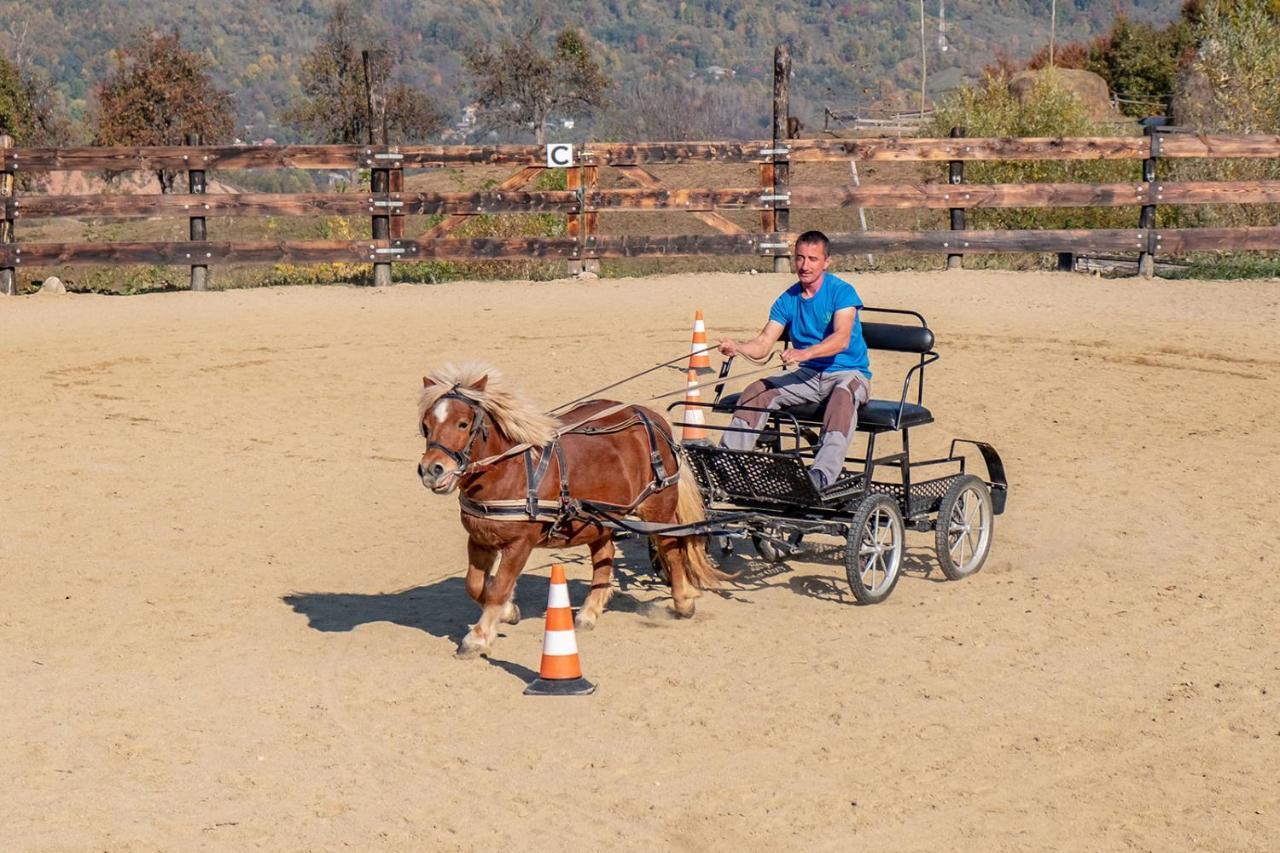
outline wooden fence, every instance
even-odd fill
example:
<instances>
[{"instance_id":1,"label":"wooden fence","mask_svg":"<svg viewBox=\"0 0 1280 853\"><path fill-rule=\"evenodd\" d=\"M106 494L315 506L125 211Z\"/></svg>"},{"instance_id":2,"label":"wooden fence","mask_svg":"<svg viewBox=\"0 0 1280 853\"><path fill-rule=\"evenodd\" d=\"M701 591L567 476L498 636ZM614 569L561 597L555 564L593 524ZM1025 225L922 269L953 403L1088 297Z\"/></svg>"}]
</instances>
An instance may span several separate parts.
<instances>
[{"instance_id":1,"label":"wooden fence","mask_svg":"<svg viewBox=\"0 0 1280 853\"><path fill-rule=\"evenodd\" d=\"M835 250L847 253L913 252L948 255L956 266L961 255L980 253L1138 253L1149 276L1154 255L1206 250L1280 250L1280 228L1155 228L1155 210L1158 205L1280 204L1280 181L1170 182L1158 178L1158 163L1177 158L1280 158L1280 136L1229 136L1165 132L1157 127L1141 138L972 138L786 139L726 142L594 143L575 149L564 192L527 189L548 167L546 149L530 146L228 146L33 148L0 147L0 291L15 293L14 270L52 265L163 264L192 267L192 286L201 289L208 266L229 263L366 262L387 273L395 261L439 259L555 258L585 268L603 258L697 255L760 255L783 262L790 249L790 210L868 207L945 209L951 212L949 230L838 233L831 235ZM1142 179L1127 184L964 184L964 163L985 160L1142 160ZM20 223L47 217L176 217L190 220L190 240L174 242L31 243L20 240ZM370 240L226 242L206 233L207 216L318 215L370 216ZM16 193L14 175L56 170L125 172L163 169L186 172L187 194L55 196ZM975 207L1137 206L1135 228L1095 230L966 230L964 212ZM370 190L344 193L205 194L205 175L209 170L268 169L369 169ZM948 182L865 186L791 186L790 165L825 161L923 161L949 164ZM504 239L450 237L469 216L495 213L560 213L568 219L564 237ZM404 170L477 165L510 166L515 173L491 190L480 192L405 192ZM700 219L718 232L712 235L620 236L599 233L598 213L612 211L681 212ZM648 168L656 164L712 163L758 164L761 183L746 187L670 188ZM446 218L421 234L405 236L406 215L443 213ZM760 230L751 232L722 215L723 210L759 211ZM633 186L600 188L599 169L611 168Z\"/></svg>"}]
</instances>

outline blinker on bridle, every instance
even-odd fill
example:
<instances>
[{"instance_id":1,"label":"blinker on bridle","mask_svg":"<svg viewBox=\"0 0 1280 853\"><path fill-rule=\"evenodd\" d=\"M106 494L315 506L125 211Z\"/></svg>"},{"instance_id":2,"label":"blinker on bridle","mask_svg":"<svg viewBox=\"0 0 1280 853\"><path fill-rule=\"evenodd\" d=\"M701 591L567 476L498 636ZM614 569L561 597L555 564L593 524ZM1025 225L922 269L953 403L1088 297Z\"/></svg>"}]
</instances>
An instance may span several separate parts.
<instances>
[{"instance_id":1,"label":"blinker on bridle","mask_svg":"<svg viewBox=\"0 0 1280 853\"><path fill-rule=\"evenodd\" d=\"M482 437L487 437L488 433L484 410L478 402L457 391L459 387L456 383L448 392L440 396L436 402L449 399L459 400L471 408L471 425L467 442L461 450L455 450L433 440L427 442L426 448L428 452L433 448L438 450L453 460L458 467L456 474L460 476L465 473L471 462L471 457L476 441ZM426 438L425 416L420 428L422 435Z\"/></svg>"}]
</instances>

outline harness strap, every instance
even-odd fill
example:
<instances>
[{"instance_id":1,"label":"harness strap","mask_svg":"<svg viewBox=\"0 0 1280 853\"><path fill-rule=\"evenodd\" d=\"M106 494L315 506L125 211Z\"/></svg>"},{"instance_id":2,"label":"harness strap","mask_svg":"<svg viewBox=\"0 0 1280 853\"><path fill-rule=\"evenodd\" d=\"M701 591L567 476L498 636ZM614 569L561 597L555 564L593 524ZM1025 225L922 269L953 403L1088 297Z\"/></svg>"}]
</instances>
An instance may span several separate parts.
<instances>
[{"instance_id":1,"label":"harness strap","mask_svg":"<svg viewBox=\"0 0 1280 853\"><path fill-rule=\"evenodd\" d=\"M551 455L551 451L555 448L563 471L563 462L557 443L553 441L551 445L543 448L539 452L540 457L535 470L532 458L534 453L533 449L526 451L524 457L527 485L526 501L527 513L532 518L537 515L538 499L538 492L542 482L548 472Z\"/></svg>"}]
</instances>

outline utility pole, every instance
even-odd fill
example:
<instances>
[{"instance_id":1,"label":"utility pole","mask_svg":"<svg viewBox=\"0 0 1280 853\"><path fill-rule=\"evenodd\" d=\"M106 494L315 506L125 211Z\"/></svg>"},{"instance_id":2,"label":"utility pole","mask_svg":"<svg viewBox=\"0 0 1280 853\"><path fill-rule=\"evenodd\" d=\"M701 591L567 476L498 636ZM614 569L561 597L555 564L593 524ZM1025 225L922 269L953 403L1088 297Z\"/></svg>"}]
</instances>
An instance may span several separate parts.
<instances>
[{"instance_id":1,"label":"utility pole","mask_svg":"<svg viewBox=\"0 0 1280 853\"><path fill-rule=\"evenodd\" d=\"M925 5L924 0L920 0L919 4L920 12L920 30L921 52L921 79L920 112L922 119L925 109L926 90L927 74L927 59L925 25Z\"/></svg>"},{"instance_id":2,"label":"utility pole","mask_svg":"<svg viewBox=\"0 0 1280 853\"><path fill-rule=\"evenodd\" d=\"M1049 66L1054 68L1056 29L1056 0L1051 0L1051 33L1049 45Z\"/></svg>"}]
</instances>

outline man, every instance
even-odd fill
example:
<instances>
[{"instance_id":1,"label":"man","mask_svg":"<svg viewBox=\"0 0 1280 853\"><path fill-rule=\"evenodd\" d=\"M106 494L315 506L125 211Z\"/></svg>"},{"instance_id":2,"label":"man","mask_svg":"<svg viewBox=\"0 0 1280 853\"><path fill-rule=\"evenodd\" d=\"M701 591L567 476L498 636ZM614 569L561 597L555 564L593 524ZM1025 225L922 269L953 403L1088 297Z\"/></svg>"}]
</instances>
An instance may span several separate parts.
<instances>
[{"instance_id":1,"label":"man","mask_svg":"<svg viewBox=\"0 0 1280 853\"><path fill-rule=\"evenodd\" d=\"M746 451L754 447L768 414L764 411L748 411L740 407L770 410L806 403L827 401L822 430L810 475L819 490L838 480L857 422L857 409L869 399L870 377L868 354L858 315L862 302L853 286L828 272L831 261L827 236L818 231L807 231L796 240L794 260L798 281L777 298L771 309L768 322L752 341L719 340L719 352L730 357L739 353L757 359L764 358L785 331L790 343L781 355L785 365L799 365L796 370L754 382L742 394L721 446Z\"/></svg>"}]
</instances>

